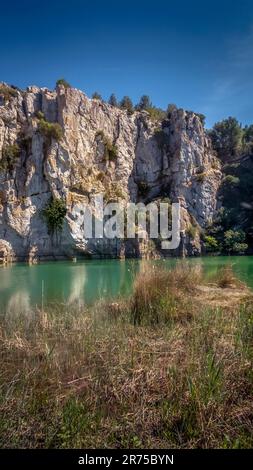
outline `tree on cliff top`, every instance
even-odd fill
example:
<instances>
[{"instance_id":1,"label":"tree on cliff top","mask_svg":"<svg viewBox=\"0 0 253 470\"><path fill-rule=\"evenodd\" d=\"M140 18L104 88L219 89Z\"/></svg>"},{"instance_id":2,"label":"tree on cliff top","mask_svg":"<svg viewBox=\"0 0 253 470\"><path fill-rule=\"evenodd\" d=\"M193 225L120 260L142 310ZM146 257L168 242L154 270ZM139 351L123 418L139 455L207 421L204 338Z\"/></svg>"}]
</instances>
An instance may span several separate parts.
<instances>
[{"instance_id":1,"label":"tree on cliff top","mask_svg":"<svg viewBox=\"0 0 253 470\"><path fill-rule=\"evenodd\" d=\"M134 111L134 109L132 101L128 96L124 96L120 103L120 108L128 111L128 113L132 114Z\"/></svg>"},{"instance_id":2,"label":"tree on cliff top","mask_svg":"<svg viewBox=\"0 0 253 470\"><path fill-rule=\"evenodd\" d=\"M108 102L111 106L117 107L118 105L117 99L114 93L112 94L111 95L109 99Z\"/></svg>"},{"instance_id":3,"label":"tree on cliff top","mask_svg":"<svg viewBox=\"0 0 253 470\"><path fill-rule=\"evenodd\" d=\"M230 161L239 156L242 149L243 137L244 132L242 128L236 118L230 117L228 118L216 123L213 128L209 133L210 137L211 137L214 149L216 150L220 159L224 162Z\"/></svg>"},{"instance_id":4,"label":"tree on cliff top","mask_svg":"<svg viewBox=\"0 0 253 470\"><path fill-rule=\"evenodd\" d=\"M65 87L65 88L69 88L72 86L63 78L61 78L56 81L56 86L60 86L61 85Z\"/></svg>"},{"instance_id":5,"label":"tree on cliff top","mask_svg":"<svg viewBox=\"0 0 253 470\"><path fill-rule=\"evenodd\" d=\"M92 95L92 99L101 100L102 102L102 97L99 93L95 91Z\"/></svg>"},{"instance_id":6,"label":"tree on cliff top","mask_svg":"<svg viewBox=\"0 0 253 470\"><path fill-rule=\"evenodd\" d=\"M149 110L147 109L152 108L152 104L149 96L147 95L143 95L140 99L139 103L136 105L136 109L140 111L143 110Z\"/></svg>"}]
</instances>

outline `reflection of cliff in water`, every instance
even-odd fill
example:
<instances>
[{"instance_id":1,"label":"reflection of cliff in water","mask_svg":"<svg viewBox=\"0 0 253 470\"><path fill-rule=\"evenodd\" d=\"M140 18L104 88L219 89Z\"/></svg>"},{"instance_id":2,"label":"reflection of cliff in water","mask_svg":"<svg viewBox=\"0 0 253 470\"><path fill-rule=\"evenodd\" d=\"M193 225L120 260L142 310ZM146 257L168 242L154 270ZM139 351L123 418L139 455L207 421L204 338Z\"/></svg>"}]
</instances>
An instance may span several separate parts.
<instances>
[{"instance_id":1,"label":"reflection of cliff in water","mask_svg":"<svg viewBox=\"0 0 253 470\"><path fill-rule=\"evenodd\" d=\"M74 304L78 304L79 306L83 306L85 303L85 287L87 280L87 275L86 270L84 265L80 266L75 266L75 268L71 270L70 285L69 290L70 288L70 292L68 296L67 303L70 305Z\"/></svg>"},{"instance_id":2,"label":"reflection of cliff in water","mask_svg":"<svg viewBox=\"0 0 253 470\"><path fill-rule=\"evenodd\" d=\"M27 290L21 289L23 290L19 290L11 295L7 304L6 309L6 317L11 316L11 317L20 315L29 317L31 314L31 307L30 298L29 294Z\"/></svg>"}]
</instances>

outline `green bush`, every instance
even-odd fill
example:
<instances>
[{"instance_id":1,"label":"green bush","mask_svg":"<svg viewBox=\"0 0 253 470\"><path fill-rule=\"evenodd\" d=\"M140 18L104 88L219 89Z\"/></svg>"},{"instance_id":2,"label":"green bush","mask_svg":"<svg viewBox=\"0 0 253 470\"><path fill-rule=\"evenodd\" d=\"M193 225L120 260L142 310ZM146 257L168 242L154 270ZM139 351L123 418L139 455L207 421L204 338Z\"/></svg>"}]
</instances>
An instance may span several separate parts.
<instances>
[{"instance_id":1,"label":"green bush","mask_svg":"<svg viewBox=\"0 0 253 470\"><path fill-rule=\"evenodd\" d=\"M227 230L224 234L224 240L223 245L225 252L230 253L238 253L242 254L243 253L247 250L248 246L245 242L244 244L245 238L245 233L241 230L233 231L235 230Z\"/></svg>"},{"instance_id":2,"label":"green bush","mask_svg":"<svg viewBox=\"0 0 253 470\"><path fill-rule=\"evenodd\" d=\"M5 101L18 96L18 94L17 90L13 88L3 84L0 84L0 96L2 96L3 97Z\"/></svg>"},{"instance_id":3,"label":"green bush","mask_svg":"<svg viewBox=\"0 0 253 470\"><path fill-rule=\"evenodd\" d=\"M44 119L45 121L45 117L43 112L39 110L39 112L38 110L35 114L35 117L39 119L40 120Z\"/></svg>"},{"instance_id":4,"label":"green bush","mask_svg":"<svg viewBox=\"0 0 253 470\"><path fill-rule=\"evenodd\" d=\"M158 108L154 106L150 107L145 110L149 113L149 115L152 121L163 121L166 117L166 112L160 108Z\"/></svg>"},{"instance_id":5,"label":"green bush","mask_svg":"<svg viewBox=\"0 0 253 470\"><path fill-rule=\"evenodd\" d=\"M235 186L239 184L240 183L240 179L237 177L232 175L228 175L224 177L222 181L223 184L233 185Z\"/></svg>"},{"instance_id":6,"label":"green bush","mask_svg":"<svg viewBox=\"0 0 253 470\"><path fill-rule=\"evenodd\" d=\"M12 172L14 168L20 154L20 148L18 144L11 144L3 147L2 154L2 158L0 161L0 171L5 171Z\"/></svg>"},{"instance_id":7,"label":"green bush","mask_svg":"<svg viewBox=\"0 0 253 470\"><path fill-rule=\"evenodd\" d=\"M192 224L189 224L186 230L186 232L190 238L194 240L198 232L198 227Z\"/></svg>"},{"instance_id":8,"label":"green bush","mask_svg":"<svg viewBox=\"0 0 253 470\"><path fill-rule=\"evenodd\" d=\"M57 80L56 85L57 86L62 85L66 88L70 88L72 86L63 78L61 78Z\"/></svg>"},{"instance_id":9,"label":"green bush","mask_svg":"<svg viewBox=\"0 0 253 470\"><path fill-rule=\"evenodd\" d=\"M104 158L107 160L114 161L117 159L118 155L118 150L117 146L112 143L109 141L107 141L105 145L105 151Z\"/></svg>"},{"instance_id":10,"label":"green bush","mask_svg":"<svg viewBox=\"0 0 253 470\"><path fill-rule=\"evenodd\" d=\"M99 138L102 140L104 147L104 160L107 161L114 161L117 159L118 155L118 149L116 145L112 143L108 137L106 137L103 131L104 130L98 130L96 133L95 138Z\"/></svg>"},{"instance_id":11,"label":"green bush","mask_svg":"<svg viewBox=\"0 0 253 470\"><path fill-rule=\"evenodd\" d=\"M52 197L51 199L43 211L43 216L46 221L49 233L51 234L58 233L62 230L63 226L64 219L67 212L66 205L64 201L60 199L54 198Z\"/></svg>"},{"instance_id":12,"label":"green bush","mask_svg":"<svg viewBox=\"0 0 253 470\"><path fill-rule=\"evenodd\" d=\"M102 97L98 92L94 92L92 95L92 99L94 99L102 101Z\"/></svg>"},{"instance_id":13,"label":"green bush","mask_svg":"<svg viewBox=\"0 0 253 470\"><path fill-rule=\"evenodd\" d=\"M215 252L219 251L219 244L217 240L212 236L208 235L204 237L204 239L205 247L208 252Z\"/></svg>"},{"instance_id":14,"label":"green bush","mask_svg":"<svg viewBox=\"0 0 253 470\"><path fill-rule=\"evenodd\" d=\"M138 189L138 195L141 197L145 197L147 194L149 190L149 187L147 182L142 180L137 183Z\"/></svg>"},{"instance_id":15,"label":"green bush","mask_svg":"<svg viewBox=\"0 0 253 470\"><path fill-rule=\"evenodd\" d=\"M61 126L57 123L50 123L43 118L39 120L38 128L40 133L45 137L49 139L56 139L54 140L59 141L62 139L63 135L63 131Z\"/></svg>"}]
</instances>

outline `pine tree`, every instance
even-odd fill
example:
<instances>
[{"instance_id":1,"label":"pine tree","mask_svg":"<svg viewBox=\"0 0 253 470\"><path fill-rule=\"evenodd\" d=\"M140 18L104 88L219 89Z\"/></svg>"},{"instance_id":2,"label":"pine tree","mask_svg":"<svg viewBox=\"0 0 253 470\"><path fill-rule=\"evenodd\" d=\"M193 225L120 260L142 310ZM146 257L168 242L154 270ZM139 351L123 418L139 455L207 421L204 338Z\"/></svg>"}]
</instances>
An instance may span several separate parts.
<instances>
[{"instance_id":1,"label":"pine tree","mask_svg":"<svg viewBox=\"0 0 253 470\"><path fill-rule=\"evenodd\" d=\"M94 92L92 96L92 99L101 100L102 102L102 97L98 92Z\"/></svg>"},{"instance_id":2,"label":"pine tree","mask_svg":"<svg viewBox=\"0 0 253 470\"><path fill-rule=\"evenodd\" d=\"M115 95L116 94L111 94L110 99L109 97L108 103L112 106L117 107L118 105L117 99Z\"/></svg>"},{"instance_id":3,"label":"pine tree","mask_svg":"<svg viewBox=\"0 0 253 470\"><path fill-rule=\"evenodd\" d=\"M134 111L134 109L132 101L128 96L124 96L120 103L120 108L128 111L128 113L132 114Z\"/></svg>"}]
</instances>

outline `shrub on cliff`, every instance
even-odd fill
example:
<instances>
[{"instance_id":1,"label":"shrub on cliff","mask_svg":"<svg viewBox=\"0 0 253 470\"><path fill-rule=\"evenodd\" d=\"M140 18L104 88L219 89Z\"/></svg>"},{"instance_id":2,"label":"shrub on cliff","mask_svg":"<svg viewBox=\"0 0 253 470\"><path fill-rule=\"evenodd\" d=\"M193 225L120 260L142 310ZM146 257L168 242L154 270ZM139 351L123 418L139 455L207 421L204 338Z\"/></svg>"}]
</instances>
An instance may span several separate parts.
<instances>
[{"instance_id":1,"label":"shrub on cliff","mask_svg":"<svg viewBox=\"0 0 253 470\"><path fill-rule=\"evenodd\" d=\"M43 118L39 120L38 128L40 133L45 137L49 139L55 139L56 141L60 141L63 136L63 131L61 126L57 123L50 123Z\"/></svg>"},{"instance_id":2,"label":"shrub on cliff","mask_svg":"<svg viewBox=\"0 0 253 470\"><path fill-rule=\"evenodd\" d=\"M66 205L64 201L60 199L55 198L51 198L51 199L43 211L43 216L46 221L49 233L53 235L53 234L57 234L62 231L64 219L67 212Z\"/></svg>"},{"instance_id":3,"label":"shrub on cliff","mask_svg":"<svg viewBox=\"0 0 253 470\"><path fill-rule=\"evenodd\" d=\"M149 191L149 187L147 182L142 180L140 182L139 180L137 184L138 188L138 196L141 197L145 198L147 195Z\"/></svg>"},{"instance_id":4,"label":"shrub on cliff","mask_svg":"<svg viewBox=\"0 0 253 470\"><path fill-rule=\"evenodd\" d=\"M3 97L5 101L18 96L17 90L16 89L6 85L2 84L0 84L0 96L2 96Z\"/></svg>"},{"instance_id":5,"label":"shrub on cliff","mask_svg":"<svg viewBox=\"0 0 253 470\"><path fill-rule=\"evenodd\" d=\"M102 101L102 97L98 92L94 92L92 95L92 99L94 99Z\"/></svg>"},{"instance_id":6,"label":"shrub on cliff","mask_svg":"<svg viewBox=\"0 0 253 470\"><path fill-rule=\"evenodd\" d=\"M63 78L61 78L57 80L56 85L56 86L60 86L61 85L65 87L63 88L69 88L72 86Z\"/></svg>"},{"instance_id":7,"label":"shrub on cliff","mask_svg":"<svg viewBox=\"0 0 253 470\"><path fill-rule=\"evenodd\" d=\"M223 178L222 183L224 185L229 185L236 186L240 183L240 179L237 177L233 175L229 175L231 174L227 175Z\"/></svg>"},{"instance_id":8,"label":"shrub on cliff","mask_svg":"<svg viewBox=\"0 0 253 470\"><path fill-rule=\"evenodd\" d=\"M104 160L107 161L114 161L117 159L118 155L118 150L117 146L113 143L112 143L108 137L106 137L103 131L104 130L98 130L96 133L95 138L99 138L102 140L104 147Z\"/></svg>"},{"instance_id":9,"label":"shrub on cliff","mask_svg":"<svg viewBox=\"0 0 253 470\"><path fill-rule=\"evenodd\" d=\"M195 225L191 223L190 223L187 228L186 231L187 235L193 240L194 240L198 233L198 227Z\"/></svg>"},{"instance_id":10,"label":"shrub on cliff","mask_svg":"<svg viewBox=\"0 0 253 470\"><path fill-rule=\"evenodd\" d=\"M151 119L151 120L156 121L161 121L165 119L166 117L166 112L160 108L158 108L154 106L150 107L145 110L148 112Z\"/></svg>"},{"instance_id":11,"label":"shrub on cliff","mask_svg":"<svg viewBox=\"0 0 253 470\"><path fill-rule=\"evenodd\" d=\"M20 154L20 148L18 144L9 144L11 145L6 145L3 147L2 154L2 158L0 161L0 171L5 171L12 172L17 161Z\"/></svg>"}]
</instances>

